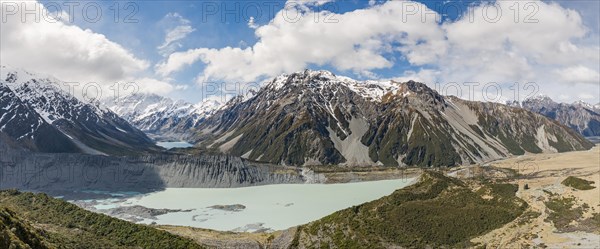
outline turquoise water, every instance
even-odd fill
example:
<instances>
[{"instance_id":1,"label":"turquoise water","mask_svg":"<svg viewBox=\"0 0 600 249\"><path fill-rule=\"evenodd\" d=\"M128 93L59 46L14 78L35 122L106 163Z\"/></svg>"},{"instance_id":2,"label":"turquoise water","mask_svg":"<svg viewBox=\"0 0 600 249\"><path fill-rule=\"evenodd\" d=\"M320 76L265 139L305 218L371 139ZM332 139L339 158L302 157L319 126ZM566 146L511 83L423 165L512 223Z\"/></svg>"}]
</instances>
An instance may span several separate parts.
<instances>
[{"instance_id":1,"label":"turquoise water","mask_svg":"<svg viewBox=\"0 0 600 249\"><path fill-rule=\"evenodd\" d=\"M280 230L310 222L328 215L336 211L377 199L390 194L395 190L408 186L414 182L415 178L406 179L337 184L287 184L237 188L216 189L196 188L169 188L163 191L132 197L117 205L122 206L139 205L151 208L184 209L195 209L190 212L178 212L157 216L157 220L146 220L142 223L154 222L161 224L189 226L226 231L234 230L239 231L250 231L254 229L243 229L243 227L254 224L262 223L262 227L276 230ZM207 208L214 205L232 205L241 204L247 207L243 210L236 212ZM104 203L99 207L106 208L105 204L116 205L113 203Z\"/></svg>"},{"instance_id":2,"label":"turquoise water","mask_svg":"<svg viewBox=\"0 0 600 249\"><path fill-rule=\"evenodd\" d=\"M178 142L157 142L156 145L167 149L178 148L185 148L194 147L192 146L194 145L187 142L182 141Z\"/></svg>"}]
</instances>

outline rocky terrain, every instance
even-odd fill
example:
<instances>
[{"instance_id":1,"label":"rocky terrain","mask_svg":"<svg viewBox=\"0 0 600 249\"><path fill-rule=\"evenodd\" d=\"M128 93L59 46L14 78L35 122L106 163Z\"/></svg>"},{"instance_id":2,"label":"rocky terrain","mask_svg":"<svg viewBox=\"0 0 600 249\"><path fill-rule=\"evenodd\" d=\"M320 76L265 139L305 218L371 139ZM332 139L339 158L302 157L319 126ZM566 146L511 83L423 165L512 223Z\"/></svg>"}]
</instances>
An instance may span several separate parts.
<instances>
[{"instance_id":1,"label":"rocky terrain","mask_svg":"<svg viewBox=\"0 0 600 249\"><path fill-rule=\"evenodd\" d=\"M593 105L580 101L571 104L565 103L558 103L546 96L537 96L525 100L520 103L518 102L510 102L509 105L520 107L533 112L541 114L562 124L571 128L586 137L596 136L600 136L600 104L596 105Z\"/></svg>"},{"instance_id":2,"label":"rocky terrain","mask_svg":"<svg viewBox=\"0 0 600 249\"><path fill-rule=\"evenodd\" d=\"M249 98L238 97L232 100L199 125L194 140L207 149L263 162L287 165L367 165L450 166L474 163L527 153L556 152L590 149L592 144L573 131L541 115L500 104L465 101L457 98L442 96L424 84L411 81L403 83L393 82L360 82L325 71L305 71L279 76Z\"/></svg>"},{"instance_id":3,"label":"rocky terrain","mask_svg":"<svg viewBox=\"0 0 600 249\"><path fill-rule=\"evenodd\" d=\"M166 154L120 157L114 157L80 154L67 154L33 153L29 151L11 148L0 142L0 151L2 155L0 159L0 189L15 188L19 189L61 193L65 191L79 190L132 191L144 192L158 190L170 187L238 187L269 184L286 183L298 183L305 182L298 169L251 162L238 157L222 155L186 155Z\"/></svg>"},{"instance_id":4,"label":"rocky terrain","mask_svg":"<svg viewBox=\"0 0 600 249\"><path fill-rule=\"evenodd\" d=\"M510 223L487 234L474 239L473 242L484 244L488 247L499 248L577 248L585 249L592 248L600 248L600 190L600 170L599 166L600 158L600 147L596 146L593 150L545 155L530 155L493 162L491 166L512 170L520 176L508 179L510 183L519 185L517 196L528 203L529 207L524 216Z\"/></svg>"}]
</instances>

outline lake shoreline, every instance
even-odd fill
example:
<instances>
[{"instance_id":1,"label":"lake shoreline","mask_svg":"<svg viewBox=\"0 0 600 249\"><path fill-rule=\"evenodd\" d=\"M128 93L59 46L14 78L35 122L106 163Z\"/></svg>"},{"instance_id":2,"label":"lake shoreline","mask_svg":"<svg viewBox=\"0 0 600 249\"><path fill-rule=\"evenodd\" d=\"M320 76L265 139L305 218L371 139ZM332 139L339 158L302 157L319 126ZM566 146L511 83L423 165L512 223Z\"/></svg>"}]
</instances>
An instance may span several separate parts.
<instances>
[{"instance_id":1,"label":"lake shoreline","mask_svg":"<svg viewBox=\"0 0 600 249\"><path fill-rule=\"evenodd\" d=\"M396 190L412 185L418 179L415 177L390 180L327 184L279 184L233 188L168 188L162 191L149 193L120 196L116 196L109 193L97 193L109 198L69 200L73 204L91 211L142 224L154 224L178 226L187 226L206 229L212 229L217 231L256 232L275 231L285 229L321 218L332 212L377 199L390 194ZM244 206L235 210L214 207L227 207L231 205Z\"/></svg>"}]
</instances>

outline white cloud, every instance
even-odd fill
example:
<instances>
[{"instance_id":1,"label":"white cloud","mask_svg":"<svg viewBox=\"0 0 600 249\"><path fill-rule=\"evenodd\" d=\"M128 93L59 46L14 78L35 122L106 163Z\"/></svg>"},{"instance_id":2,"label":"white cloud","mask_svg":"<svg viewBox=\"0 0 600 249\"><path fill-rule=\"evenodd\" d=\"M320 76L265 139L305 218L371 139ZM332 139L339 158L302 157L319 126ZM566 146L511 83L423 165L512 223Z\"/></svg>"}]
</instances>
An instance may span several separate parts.
<instances>
[{"instance_id":1,"label":"white cloud","mask_svg":"<svg viewBox=\"0 0 600 249\"><path fill-rule=\"evenodd\" d=\"M255 18L251 16L248 21L248 27L254 29L256 29L260 26L255 23Z\"/></svg>"},{"instance_id":2,"label":"white cloud","mask_svg":"<svg viewBox=\"0 0 600 249\"><path fill-rule=\"evenodd\" d=\"M600 75L597 71L584 66L578 65L580 66L576 66L565 68L566 69L557 70L557 72L562 79L567 82L576 83L584 83L595 84L600 86Z\"/></svg>"},{"instance_id":3,"label":"white cloud","mask_svg":"<svg viewBox=\"0 0 600 249\"><path fill-rule=\"evenodd\" d=\"M29 15L25 22L21 22L21 16L18 12L16 15L6 15L8 20L0 23L0 63L45 75L50 75L66 82L77 82L80 88L91 82L97 83L102 89L103 95L113 92L110 87L117 83L135 82L139 86L139 91L165 94L177 88L167 81L146 78L140 75L146 74L150 63L137 57L122 46L110 40L104 35L63 22L69 20L65 13L60 14L60 19L42 18L36 23L33 15ZM42 4L34 1L25 1L27 9L38 9L40 14L47 11ZM76 88L74 93L77 97L81 97L81 89Z\"/></svg>"},{"instance_id":4,"label":"white cloud","mask_svg":"<svg viewBox=\"0 0 600 249\"><path fill-rule=\"evenodd\" d=\"M590 94L586 93L581 93L580 95L579 93L579 98L583 100L594 100L594 96Z\"/></svg>"},{"instance_id":5,"label":"white cloud","mask_svg":"<svg viewBox=\"0 0 600 249\"><path fill-rule=\"evenodd\" d=\"M104 36L87 29L85 30L73 25L68 25L60 21L54 21L41 18L37 23L31 14L25 23L21 21L21 15L7 15L7 21L0 23L1 37L0 36L1 62L16 67L20 67L30 70L48 74L67 81L88 82L92 81L101 82L113 82L146 69L150 63L136 57L120 45L111 41ZM26 1L27 8L33 9L35 4L40 11L46 11L42 5L33 1Z\"/></svg>"},{"instance_id":6,"label":"white cloud","mask_svg":"<svg viewBox=\"0 0 600 249\"><path fill-rule=\"evenodd\" d=\"M525 83L534 82L539 93L543 93L557 99L562 99L566 96L578 96L581 91L591 91L597 94L599 85L598 73L590 68L600 68L599 46L586 40L590 38L590 30L583 25L581 16L574 10L563 8L559 4L537 1L533 2L539 9L533 17L538 23L523 23L527 13L521 12L516 17L511 8L518 2L523 9L525 2L511 1L496 1L497 6L502 9L502 17L496 22L486 21L483 15L486 7L485 3L473 7L470 12L474 14L471 19L466 15L457 21L442 24L447 37L448 50L435 64L439 73L438 82L479 82L482 86L490 82L495 82L503 85L503 99L524 98L531 94L531 89L524 89ZM510 89L515 83L519 83L519 89ZM576 83L595 83L587 86Z\"/></svg>"},{"instance_id":7,"label":"white cloud","mask_svg":"<svg viewBox=\"0 0 600 249\"><path fill-rule=\"evenodd\" d=\"M166 26L168 26L166 29L165 41L157 48L162 56L166 56L172 53L182 46L179 41L185 38L191 33L196 30L190 25L190 21L184 18L178 13L168 13L161 22Z\"/></svg>"},{"instance_id":8,"label":"white cloud","mask_svg":"<svg viewBox=\"0 0 600 249\"><path fill-rule=\"evenodd\" d=\"M402 16L402 7L408 4L422 10L427 8L420 3L391 1L373 7L340 14L334 14L324 11L316 14L307 8L290 7L282 10L271 22L256 29L255 33L259 40L254 46L243 49L230 47L219 49L200 48L171 54L165 62L156 65L157 72L166 76L198 61L208 64L202 74L204 78L209 78L233 81L254 81L263 77L270 77L281 73L301 70L310 64L321 65L330 64L341 70L349 70L359 73L375 69L390 68L394 63L385 56L394 52L391 45L400 45L408 60L421 64L433 61L445 52L444 35L433 17L422 23L420 15ZM325 23L326 20L338 20L337 23ZM314 21L318 18L319 22Z\"/></svg>"},{"instance_id":9,"label":"white cloud","mask_svg":"<svg viewBox=\"0 0 600 249\"><path fill-rule=\"evenodd\" d=\"M402 76L397 77L390 79L397 82L406 82L410 80L416 81L419 82L428 83L432 85L434 84L439 76L439 72L435 70L427 69L422 69L418 71L419 72L408 70L410 71L405 71Z\"/></svg>"},{"instance_id":10,"label":"white cloud","mask_svg":"<svg viewBox=\"0 0 600 249\"><path fill-rule=\"evenodd\" d=\"M374 70L392 67L399 60L405 60L415 68L429 68L413 71L399 72L398 80L411 78L427 82L479 82L481 88L491 81L503 86L503 95L498 101L526 97L531 94L530 89L522 89L530 81L537 85L537 93L544 93L556 98L567 96L580 96L580 92L598 92L600 59L598 42L598 31L586 27L579 12L552 2L497 1L493 3L502 10L502 16L498 20L490 21L494 16L494 9L487 2L471 6L469 11L456 21L436 22L440 15L435 15L422 4L405 1L390 1L341 14L332 14L327 12L313 13L310 7L327 2L313 1L300 6L283 9L270 23L256 28L257 43L250 47L239 48L229 47L218 49L199 48L172 54L166 61L156 65L157 73L167 76L199 61L207 65L200 75L199 82L208 78L232 81L254 81L279 74L300 70L310 65L328 65L340 70L346 70L366 78L375 77ZM474 98L483 100L482 88ZM538 7L533 16L528 16L533 7ZM510 89L517 82L521 89L514 90ZM517 3L520 10L517 14L513 9ZM416 10L413 15L405 15L411 10ZM325 20L338 20L327 24ZM526 8L527 2L535 5Z\"/></svg>"},{"instance_id":11,"label":"white cloud","mask_svg":"<svg viewBox=\"0 0 600 249\"><path fill-rule=\"evenodd\" d=\"M181 90L182 86L176 85L171 84L171 83L151 78L143 77L145 78L140 78L130 81L135 83L142 87L139 88L139 92L146 93L152 93L156 94L163 95L177 89L177 90Z\"/></svg>"}]
</instances>

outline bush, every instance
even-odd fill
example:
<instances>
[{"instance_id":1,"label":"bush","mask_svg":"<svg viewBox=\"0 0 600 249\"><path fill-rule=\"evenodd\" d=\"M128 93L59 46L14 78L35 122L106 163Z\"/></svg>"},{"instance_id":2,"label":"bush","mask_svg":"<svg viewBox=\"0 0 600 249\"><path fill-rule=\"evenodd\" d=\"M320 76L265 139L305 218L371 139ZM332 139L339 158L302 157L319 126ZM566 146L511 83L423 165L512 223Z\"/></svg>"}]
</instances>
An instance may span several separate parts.
<instances>
[{"instance_id":1,"label":"bush","mask_svg":"<svg viewBox=\"0 0 600 249\"><path fill-rule=\"evenodd\" d=\"M561 182L561 183L566 186L571 187L575 189L582 190L587 190L594 189L595 187L591 185L594 184L594 181L590 181L583 179L571 176L570 176Z\"/></svg>"},{"instance_id":2,"label":"bush","mask_svg":"<svg viewBox=\"0 0 600 249\"><path fill-rule=\"evenodd\" d=\"M518 186L510 184L485 184L479 191L474 192L460 180L446 177L439 173L433 172L425 172L418 183L403 189L397 190L392 194L377 200L337 212L322 219L306 225L304 230L309 238L319 233L319 241L311 241L307 247L324 247L324 242L334 248L387 248L391 246L397 246L412 248L469 247L470 239L502 226L518 217L523 213L527 206L525 202L515 197ZM493 198L483 198L489 196Z\"/></svg>"}]
</instances>

